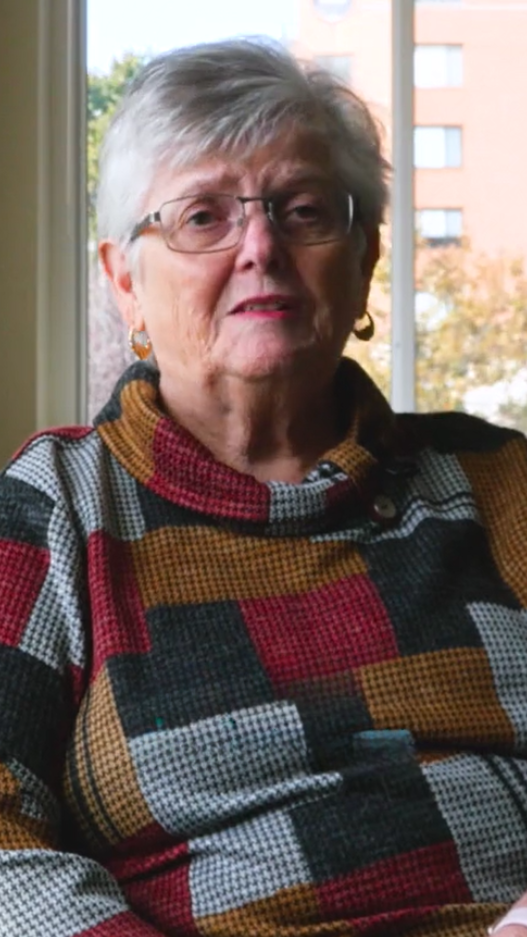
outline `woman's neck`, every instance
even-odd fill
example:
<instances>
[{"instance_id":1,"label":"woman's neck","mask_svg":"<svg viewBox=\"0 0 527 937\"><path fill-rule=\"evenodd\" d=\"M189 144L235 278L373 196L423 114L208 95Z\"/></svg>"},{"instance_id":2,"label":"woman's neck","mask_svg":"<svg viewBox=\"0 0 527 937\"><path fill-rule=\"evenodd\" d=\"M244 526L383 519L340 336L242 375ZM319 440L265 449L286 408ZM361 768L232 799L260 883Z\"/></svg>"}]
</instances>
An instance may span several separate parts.
<instances>
[{"instance_id":1,"label":"woman's neck","mask_svg":"<svg viewBox=\"0 0 527 937\"><path fill-rule=\"evenodd\" d=\"M339 441L338 405L332 380L325 384L312 378L308 387L305 381L277 380L248 382L237 378L226 378L200 385L185 386L186 382L164 381L161 374L160 395L166 412L210 450L216 459L263 482L272 480L299 483L323 454Z\"/></svg>"}]
</instances>

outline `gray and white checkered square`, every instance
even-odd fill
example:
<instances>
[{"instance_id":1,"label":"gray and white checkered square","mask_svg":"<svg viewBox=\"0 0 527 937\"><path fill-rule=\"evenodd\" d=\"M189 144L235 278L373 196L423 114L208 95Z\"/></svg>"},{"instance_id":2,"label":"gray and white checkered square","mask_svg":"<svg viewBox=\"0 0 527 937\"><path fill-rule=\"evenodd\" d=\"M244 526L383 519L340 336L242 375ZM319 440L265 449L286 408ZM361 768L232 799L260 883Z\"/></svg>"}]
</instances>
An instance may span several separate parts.
<instances>
[{"instance_id":1,"label":"gray and white checkered square","mask_svg":"<svg viewBox=\"0 0 527 937\"><path fill-rule=\"evenodd\" d=\"M41 850L8 850L0 853L0 934L6 937L72 937L109 919L113 916L127 910L125 900L113 879L101 866L89 860L72 855Z\"/></svg>"},{"instance_id":2,"label":"gray and white checkered square","mask_svg":"<svg viewBox=\"0 0 527 937\"><path fill-rule=\"evenodd\" d=\"M269 518L271 524L287 521L294 519L299 520L316 516L322 516L326 509L326 491L335 484L333 480L325 479L319 481L297 485L278 482L268 482L271 495Z\"/></svg>"},{"instance_id":3,"label":"gray and white checkered square","mask_svg":"<svg viewBox=\"0 0 527 937\"><path fill-rule=\"evenodd\" d=\"M492 670L496 692L500 702L511 720L515 733L516 744L523 754L527 754L527 685L525 679L525 662L527 658L527 610L517 610L496 604L484 603L473 603L467 608L481 636Z\"/></svg>"},{"instance_id":4,"label":"gray and white checkered square","mask_svg":"<svg viewBox=\"0 0 527 937\"><path fill-rule=\"evenodd\" d=\"M29 443L22 453L7 470L6 474L23 482L44 493L54 501L58 500L62 494L56 467L56 453L57 439L50 436L41 436Z\"/></svg>"},{"instance_id":5,"label":"gray and white checkered square","mask_svg":"<svg viewBox=\"0 0 527 937\"><path fill-rule=\"evenodd\" d=\"M296 836L291 819L286 811L273 811L211 835L194 839L189 842L189 850L194 858L190 875L190 886L193 913L196 918L222 913L271 896L280 890L301 883L311 881L310 871Z\"/></svg>"},{"instance_id":6,"label":"gray and white checkered square","mask_svg":"<svg viewBox=\"0 0 527 937\"><path fill-rule=\"evenodd\" d=\"M241 822L251 811L291 801L315 791L333 789L341 783L340 775L314 775L310 773L304 729L296 707L286 702L277 702L201 720L188 726L146 734L132 739L129 743L139 785L153 815L166 830L179 836L205 835L227 820Z\"/></svg>"},{"instance_id":7,"label":"gray and white checkered square","mask_svg":"<svg viewBox=\"0 0 527 937\"><path fill-rule=\"evenodd\" d=\"M85 634L80 606L85 587L79 577L79 545L70 521L57 506L51 517L48 530L48 537L50 564L43 584L33 607L20 644L20 648L61 673L69 662L82 666L85 662Z\"/></svg>"},{"instance_id":8,"label":"gray and white checkered square","mask_svg":"<svg viewBox=\"0 0 527 937\"><path fill-rule=\"evenodd\" d=\"M436 798L437 804L450 829L455 842L462 871L475 901L512 903L524 891L527 878L527 854L525 848L527 833L525 818L527 814L527 783L523 792L523 804L512 790L503 767L510 760L494 758L490 759L475 755L461 755L424 765L422 769Z\"/></svg>"}]
</instances>

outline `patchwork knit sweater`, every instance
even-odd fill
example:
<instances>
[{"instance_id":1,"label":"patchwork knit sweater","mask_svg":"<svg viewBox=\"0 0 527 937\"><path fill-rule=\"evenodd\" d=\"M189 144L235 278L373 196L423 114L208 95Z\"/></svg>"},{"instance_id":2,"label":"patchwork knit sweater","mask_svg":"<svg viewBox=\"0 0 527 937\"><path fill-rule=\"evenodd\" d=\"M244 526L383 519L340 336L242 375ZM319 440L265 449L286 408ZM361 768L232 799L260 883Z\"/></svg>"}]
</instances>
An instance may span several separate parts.
<instances>
[{"instance_id":1,"label":"patchwork knit sweater","mask_svg":"<svg viewBox=\"0 0 527 937\"><path fill-rule=\"evenodd\" d=\"M30 440L0 477L0 936L7 937L347 937L351 935L476 936L527 888L527 443L521 435L459 414L396 417L360 368L344 361L339 372L339 396L348 427L344 439L301 484L260 483L223 465L158 409L156 371L141 363L126 372L95 426L46 432Z\"/></svg>"}]
</instances>

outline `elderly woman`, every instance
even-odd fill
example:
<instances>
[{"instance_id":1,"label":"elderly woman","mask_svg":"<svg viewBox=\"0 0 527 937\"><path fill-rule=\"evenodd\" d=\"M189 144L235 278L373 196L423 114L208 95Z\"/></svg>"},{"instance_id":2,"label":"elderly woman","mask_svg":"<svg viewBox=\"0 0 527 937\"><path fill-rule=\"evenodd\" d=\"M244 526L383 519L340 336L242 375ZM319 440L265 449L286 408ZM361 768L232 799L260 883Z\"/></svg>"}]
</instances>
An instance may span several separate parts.
<instances>
[{"instance_id":1,"label":"elderly woman","mask_svg":"<svg viewBox=\"0 0 527 937\"><path fill-rule=\"evenodd\" d=\"M0 484L0 934L4 937L323 937L360 935L479 935L521 896L527 884L527 463L524 437L459 414L396 417L361 368L341 356L350 332L370 336L367 302L386 194L386 169L374 123L363 103L326 73L302 68L283 49L257 41L233 41L168 53L148 64L130 89L107 135L100 166L100 256L138 357L93 426L45 432L29 441L4 472ZM497 927L503 937L527 933L527 913L523 902Z\"/></svg>"}]
</instances>

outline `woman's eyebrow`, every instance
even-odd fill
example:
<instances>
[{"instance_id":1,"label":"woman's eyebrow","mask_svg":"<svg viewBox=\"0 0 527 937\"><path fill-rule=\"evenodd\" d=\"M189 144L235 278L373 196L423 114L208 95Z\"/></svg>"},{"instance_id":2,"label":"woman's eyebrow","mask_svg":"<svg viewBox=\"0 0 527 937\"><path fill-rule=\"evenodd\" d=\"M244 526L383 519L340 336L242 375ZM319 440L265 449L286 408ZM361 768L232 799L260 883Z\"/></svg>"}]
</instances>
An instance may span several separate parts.
<instances>
[{"instance_id":1,"label":"woman's eyebrow","mask_svg":"<svg viewBox=\"0 0 527 937\"><path fill-rule=\"evenodd\" d=\"M217 174L212 174L206 177L202 177L188 183L180 192L178 197L183 197L202 194L221 192L225 189L232 188L240 184L240 176L229 173L222 172Z\"/></svg>"},{"instance_id":2,"label":"woman's eyebrow","mask_svg":"<svg viewBox=\"0 0 527 937\"><path fill-rule=\"evenodd\" d=\"M284 179L282 184L323 184L327 184L331 181L328 177L322 174L306 173L294 174Z\"/></svg>"},{"instance_id":3,"label":"woman's eyebrow","mask_svg":"<svg viewBox=\"0 0 527 937\"><path fill-rule=\"evenodd\" d=\"M243 174L222 171L198 178L190 182L180 191L176 197L184 197L203 194L228 192L237 188L241 181ZM274 166L269 183L265 182L263 186L264 191L290 185L307 184L329 184L331 180L327 174L312 168L299 166L296 168L292 167L282 174Z\"/></svg>"},{"instance_id":4,"label":"woman's eyebrow","mask_svg":"<svg viewBox=\"0 0 527 937\"><path fill-rule=\"evenodd\" d=\"M323 173L303 172L305 173L292 173L285 176L274 176L271 183L265 186L265 191L274 192L278 192L292 188L298 189L300 187L304 186L308 187L313 186L322 188L329 187L334 184L332 179Z\"/></svg>"}]
</instances>

